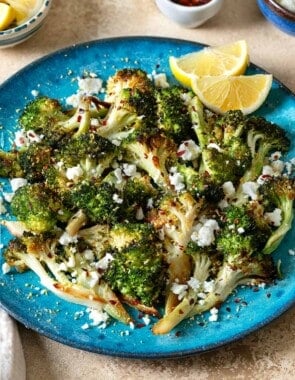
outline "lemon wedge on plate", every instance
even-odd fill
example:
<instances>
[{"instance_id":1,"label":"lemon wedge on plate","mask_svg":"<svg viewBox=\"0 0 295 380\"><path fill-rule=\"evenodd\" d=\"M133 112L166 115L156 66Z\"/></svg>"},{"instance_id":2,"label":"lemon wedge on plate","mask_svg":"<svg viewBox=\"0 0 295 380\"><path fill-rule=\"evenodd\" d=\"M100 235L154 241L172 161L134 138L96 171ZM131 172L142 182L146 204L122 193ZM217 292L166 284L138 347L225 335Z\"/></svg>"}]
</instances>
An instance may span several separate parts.
<instances>
[{"instance_id":1,"label":"lemon wedge on plate","mask_svg":"<svg viewBox=\"0 0 295 380\"><path fill-rule=\"evenodd\" d=\"M0 3L0 31L3 30L7 29L12 23L14 20L16 16L14 9L12 7L5 3Z\"/></svg>"},{"instance_id":2,"label":"lemon wedge on plate","mask_svg":"<svg viewBox=\"0 0 295 380\"><path fill-rule=\"evenodd\" d=\"M255 75L250 75L230 76L226 75L218 76L210 76L196 77L192 78L191 83L192 89L206 107L215 112L222 114L230 110L241 110L245 115L253 112L261 106L265 100L272 86L272 74L257 74Z\"/></svg>"},{"instance_id":3,"label":"lemon wedge on plate","mask_svg":"<svg viewBox=\"0 0 295 380\"><path fill-rule=\"evenodd\" d=\"M14 10L15 12L15 16L17 24L19 24L32 15L37 7L39 2L38 0L5 0L5 2L11 6Z\"/></svg>"},{"instance_id":4,"label":"lemon wedge on plate","mask_svg":"<svg viewBox=\"0 0 295 380\"><path fill-rule=\"evenodd\" d=\"M248 45L244 39L230 44L216 47L206 47L200 51L191 53L179 57L169 56L169 62L170 68L175 78L183 85L190 87L192 76L199 76L234 75L240 75L244 73L249 63Z\"/></svg>"}]
</instances>

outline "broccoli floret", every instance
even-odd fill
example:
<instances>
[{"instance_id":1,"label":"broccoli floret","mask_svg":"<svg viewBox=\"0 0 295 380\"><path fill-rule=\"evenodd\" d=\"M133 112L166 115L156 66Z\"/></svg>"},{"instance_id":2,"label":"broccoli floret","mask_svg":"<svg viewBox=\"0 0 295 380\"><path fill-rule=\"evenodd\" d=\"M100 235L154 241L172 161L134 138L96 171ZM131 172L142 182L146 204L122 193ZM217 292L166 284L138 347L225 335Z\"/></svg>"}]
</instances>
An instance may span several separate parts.
<instances>
[{"instance_id":1,"label":"broccoli floret","mask_svg":"<svg viewBox=\"0 0 295 380\"><path fill-rule=\"evenodd\" d=\"M156 130L155 120L156 114L156 101L153 92L143 92L136 88L123 88L120 93L117 94L109 110L104 119L101 120L101 124L97 131L98 134L112 141L120 141L126 138L130 135L134 136L148 132L151 133L153 129Z\"/></svg>"},{"instance_id":2,"label":"broccoli floret","mask_svg":"<svg viewBox=\"0 0 295 380\"><path fill-rule=\"evenodd\" d=\"M174 141L162 135L156 135L148 137L144 137L136 139L127 139L123 144L123 148L127 151L126 159L134 164L141 169L145 171L160 188L168 189L172 189L172 187L169 178L169 170L174 164L177 158L177 147Z\"/></svg>"},{"instance_id":3,"label":"broccoli floret","mask_svg":"<svg viewBox=\"0 0 295 380\"><path fill-rule=\"evenodd\" d=\"M92 178L99 177L103 174L104 170L108 168L113 160L118 154L118 148L113 145L109 141L94 133L87 133L67 140L62 144L58 152L55 156L55 160L63 163L64 168L70 168L78 165L83 171L82 178Z\"/></svg>"},{"instance_id":4,"label":"broccoli floret","mask_svg":"<svg viewBox=\"0 0 295 380\"><path fill-rule=\"evenodd\" d=\"M29 182L39 182L44 180L44 172L47 168L51 166L52 162L53 149L51 147L41 143L32 143L27 147L20 150L18 155L18 159L20 167L22 168L23 174Z\"/></svg>"},{"instance_id":5,"label":"broccoli floret","mask_svg":"<svg viewBox=\"0 0 295 380\"><path fill-rule=\"evenodd\" d=\"M19 123L21 127L26 130L33 130L38 133L44 133L46 134L48 130L55 129L57 122L68 120L68 116L63 112L60 104L57 100L42 96L43 97L38 97L27 104L24 110L19 119Z\"/></svg>"},{"instance_id":6,"label":"broccoli floret","mask_svg":"<svg viewBox=\"0 0 295 380\"><path fill-rule=\"evenodd\" d=\"M116 97L122 90L127 88L130 89L136 89L142 93L149 93L153 91L153 86L152 82L147 75L147 73L140 69L136 68L123 68L125 69L118 70L113 76L109 77L107 82L106 93L106 101L110 102L114 102Z\"/></svg>"},{"instance_id":7,"label":"broccoli floret","mask_svg":"<svg viewBox=\"0 0 295 380\"><path fill-rule=\"evenodd\" d=\"M224 224L222 230L218 236L217 247L219 251L225 254L236 255L250 255L253 253L261 251L269 237L269 229L259 229L255 219L248 210L246 205L241 206L231 205L224 212Z\"/></svg>"},{"instance_id":8,"label":"broccoli floret","mask_svg":"<svg viewBox=\"0 0 295 380\"><path fill-rule=\"evenodd\" d=\"M215 183L211 177L206 172L200 173L192 167L184 164L177 164L177 171L182 175L186 188L186 190L190 192L196 199L200 197L204 197L208 202L216 203L220 201L224 197L224 193L222 187L219 183Z\"/></svg>"},{"instance_id":9,"label":"broccoli floret","mask_svg":"<svg viewBox=\"0 0 295 380\"><path fill-rule=\"evenodd\" d=\"M259 191L263 198L263 203L266 209L271 209L272 212L277 207L281 212L281 221L279 227L274 228L271 235L265 245L263 252L268 254L274 251L279 245L284 237L291 227L294 215L295 184L295 180L290 178L282 177L273 177L265 182L259 189Z\"/></svg>"},{"instance_id":10,"label":"broccoli floret","mask_svg":"<svg viewBox=\"0 0 295 380\"><path fill-rule=\"evenodd\" d=\"M107 254L100 258L94 250L85 250L85 246L81 240L83 237L79 235L79 241L66 246L59 244L57 236L43 234L43 235L26 234L22 239L15 239L9 246L5 253L6 261L22 270L29 268L39 276L41 284L58 296L68 301L96 309L103 310L119 321L127 324L131 322L131 318L116 295L102 278L101 272L105 270L112 257Z\"/></svg>"},{"instance_id":11,"label":"broccoli floret","mask_svg":"<svg viewBox=\"0 0 295 380\"><path fill-rule=\"evenodd\" d=\"M123 188L124 200L124 214L127 219L132 220L135 218L139 219L143 219L145 214L152 205L153 205L157 198L159 192L157 190L151 183L150 178L146 175L141 176L128 178L125 183ZM139 216L142 215L142 217Z\"/></svg>"},{"instance_id":12,"label":"broccoli floret","mask_svg":"<svg viewBox=\"0 0 295 380\"><path fill-rule=\"evenodd\" d=\"M0 151L0 177L12 178L23 177L24 175L23 169L21 167L19 163L19 154L17 150L8 152L1 150Z\"/></svg>"},{"instance_id":13,"label":"broccoli floret","mask_svg":"<svg viewBox=\"0 0 295 380\"><path fill-rule=\"evenodd\" d=\"M185 88L178 86L173 86L171 87L158 89L156 93L158 109L158 127L169 137L173 138L176 142L180 142L190 137L192 128L192 123L190 114L187 106L187 102L193 95Z\"/></svg>"},{"instance_id":14,"label":"broccoli floret","mask_svg":"<svg viewBox=\"0 0 295 380\"><path fill-rule=\"evenodd\" d=\"M279 150L281 152L287 152L290 146L290 141L286 134L286 132L277 125L268 121L261 117L252 116L247 119L247 142L252 155L251 165L246 171L241 179L241 183L256 180L260 174L266 159L270 154L273 151Z\"/></svg>"},{"instance_id":15,"label":"broccoli floret","mask_svg":"<svg viewBox=\"0 0 295 380\"><path fill-rule=\"evenodd\" d=\"M210 269L212 265L209 252L206 249L198 247L195 243L190 242L186 250L186 254L190 256L192 263L193 271L190 280L184 284L186 291L184 296L176 307L157 322L152 329L155 334L165 334L169 332L183 320L187 318L188 314L192 311L198 299L198 294L203 291L203 284L208 278L210 274Z\"/></svg>"},{"instance_id":16,"label":"broccoli floret","mask_svg":"<svg viewBox=\"0 0 295 380\"><path fill-rule=\"evenodd\" d=\"M114 185L107 183L107 182L99 184L84 181L74 188L71 193L71 202L73 206L84 211L91 222L102 224L106 223L113 224L119 220L121 213L123 200Z\"/></svg>"},{"instance_id":17,"label":"broccoli floret","mask_svg":"<svg viewBox=\"0 0 295 380\"><path fill-rule=\"evenodd\" d=\"M20 221L24 223L29 230L38 233L42 233L54 229L58 220L67 221L71 214L69 212L63 205L60 199L56 196L57 195L41 183L37 183L35 184L29 184L22 187L16 191L11 203L11 209L14 216Z\"/></svg>"},{"instance_id":18,"label":"broccoli floret","mask_svg":"<svg viewBox=\"0 0 295 380\"><path fill-rule=\"evenodd\" d=\"M171 286L177 279L180 283L184 283L188 280L190 273L190 259L185 253L186 246L190 240L195 220L203 206L204 199L195 200L190 193L184 192L177 196L170 195L165 195L161 201L158 207L153 209L149 214L148 218L157 230L161 231L163 238L163 243L167 253L167 260L169 264L168 273L169 278L167 296L165 307L165 314L169 314L178 303L176 295L171 290Z\"/></svg>"},{"instance_id":19,"label":"broccoli floret","mask_svg":"<svg viewBox=\"0 0 295 380\"><path fill-rule=\"evenodd\" d=\"M159 247L149 244L135 244L124 248L120 252L116 253L108 268L104 274L104 278L115 291L119 291L127 300L132 299L146 306L151 307L158 301L162 291L165 277L165 273L164 256Z\"/></svg>"},{"instance_id":20,"label":"broccoli floret","mask_svg":"<svg viewBox=\"0 0 295 380\"><path fill-rule=\"evenodd\" d=\"M110 231L110 236L111 240L110 244L113 249L120 251L128 246L135 244L139 245L142 244L146 245L155 243L158 239L159 241L156 231L150 223L116 223Z\"/></svg>"}]
</instances>

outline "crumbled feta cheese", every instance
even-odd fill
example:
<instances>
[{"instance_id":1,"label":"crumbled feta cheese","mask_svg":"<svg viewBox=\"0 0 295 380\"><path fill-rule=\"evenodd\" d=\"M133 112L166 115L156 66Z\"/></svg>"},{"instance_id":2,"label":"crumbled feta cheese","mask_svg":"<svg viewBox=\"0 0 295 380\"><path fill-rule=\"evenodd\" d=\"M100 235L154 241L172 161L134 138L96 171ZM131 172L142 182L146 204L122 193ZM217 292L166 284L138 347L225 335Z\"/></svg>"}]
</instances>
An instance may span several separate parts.
<instances>
[{"instance_id":1,"label":"crumbled feta cheese","mask_svg":"<svg viewBox=\"0 0 295 380\"><path fill-rule=\"evenodd\" d=\"M96 263L96 268L99 269L106 270L108 268L109 264L114 258L110 253L106 253L106 255Z\"/></svg>"},{"instance_id":2,"label":"crumbled feta cheese","mask_svg":"<svg viewBox=\"0 0 295 380\"><path fill-rule=\"evenodd\" d=\"M255 182L254 182L248 181L250 182L245 182L242 186L242 190L244 194L251 198L252 200L256 200L258 196L257 193L257 192L259 185Z\"/></svg>"},{"instance_id":3,"label":"crumbled feta cheese","mask_svg":"<svg viewBox=\"0 0 295 380\"><path fill-rule=\"evenodd\" d=\"M91 261L95 260L94 259L94 254L92 250L88 249L87 249L83 252L83 256L84 256L86 260Z\"/></svg>"},{"instance_id":4,"label":"crumbled feta cheese","mask_svg":"<svg viewBox=\"0 0 295 380\"><path fill-rule=\"evenodd\" d=\"M272 211L273 212L268 212L264 214L265 219L271 224L274 226L279 226L281 225L282 217L282 210L278 208L277 208Z\"/></svg>"},{"instance_id":5,"label":"crumbled feta cheese","mask_svg":"<svg viewBox=\"0 0 295 380\"><path fill-rule=\"evenodd\" d=\"M199 146L192 140L186 140L178 147L177 154L183 161L193 160L199 157L201 150Z\"/></svg>"},{"instance_id":6,"label":"crumbled feta cheese","mask_svg":"<svg viewBox=\"0 0 295 380\"><path fill-rule=\"evenodd\" d=\"M282 153L278 151L277 151L273 153L272 153L270 157L270 158L272 161L280 159L282 155Z\"/></svg>"},{"instance_id":7,"label":"crumbled feta cheese","mask_svg":"<svg viewBox=\"0 0 295 380\"><path fill-rule=\"evenodd\" d=\"M121 204L123 203L123 199L119 197L120 196L116 193L114 193L112 199L113 199L115 203Z\"/></svg>"},{"instance_id":8,"label":"crumbled feta cheese","mask_svg":"<svg viewBox=\"0 0 295 380\"><path fill-rule=\"evenodd\" d=\"M92 271L88 272L88 273L90 277L90 280L88 281L90 288L92 288L97 285L99 280L101 276L100 275L97 271Z\"/></svg>"},{"instance_id":9,"label":"crumbled feta cheese","mask_svg":"<svg viewBox=\"0 0 295 380\"><path fill-rule=\"evenodd\" d=\"M116 178L117 182L117 184L121 184L123 181L122 172L121 168L117 168L114 170L114 174Z\"/></svg>"},{"instance_id":10,"label":"crumbled feta cheese","mask_svg":"<svg viewBox=\"0 0 295 380\"><path fill-rule=\"evenodd\" d=\"M154 202L153 199L154 198L149 198L147 201L147 208L151 209L151 207L152 209L154 205L153 202Z\"/></svg>"},{"instance_id":11,"label":"crumbled feta cheese","mask_svg":"<svg viewBox=\"0 0 295 380\"><path fill-rule=\"evenodd\" d=\"M210 309L210 314L211 314L208 319L210 322L214 322L218 321L218 310L217 308L214 308Z\"/></svg>"},{"instance_id":12,"label":"crumbled feta cheese","mask_svg":"<svg viewBox=\"0 0 295 380\"><path fill-rule=\"evenodd\" d=\"M227 198L232 199L235 194L235 188L232 182L230 181L226 181L228 182L223 183L222 188L224 193Z\"/></svg>"},{"instance_id":13,"label":"crumbled feta cheese","mask_svg":"<svg viewBox=\"0 0 295 380\"><path fill-rule=\"evenodd\" d=\"M95 77L87 77L85 78L78 78L78 82L79 90L80 91L85 94L89 95L94 94L98 94L100 91L102 87L102 79Z\"/></svg>"},{"instance_id":14,"label":"crumbled feta cheese","mask_svg":"<svg viewBox=\"0 0 295 380\"><path fill-rule=\"evenodd\" d=\"M14 193L9 193L3 192L3 194L2 194L5 201L9 203L11 202L14 195Z\"/></svg>"},{"instance_id":15,"label":"crumbled feta cheese","mask_svg":"<svg viewBox=\"0 0 295 380\"><path fill-rule=\"evenodd\" d=\"M215 231L217 231L220 229L218 224L216 220L214 219L207 219L203 221L201 221L194 227L193 232L191 236L191 239L198 244L198 246L202 247L209 246L215 241Z\"/></svg>"},{"instance_id":16,"label":"crumbled feta cheese","mask_svg":"<svg viewBox=\"0 0 295 380\"><path fill-rule=\"evenodd\" d=\"M89 317L92 321L92 325L94 326L98 326L101 328L105 328L106 326L106 324L109 319L109 315L105 312L101 310L97 309L87 309L88 314L89 312Z\"/></svg>"},{"instance_id":17,"label":"crumbled feta cheese","mask_svg":"<svg viewBox=\"0 0 295 380\"><path fill-rule=\"evenodd\" d=\"M61 263L60 263L58 267L59 271L67 272L68 270L68 269L67 265L63 262Z\"/></svg>"},{"instance_id":18,"label":"crumbled feta cheese","mask_svg":"<svg viewBox=\"0 0 295 380\"><path fill-rule=\"evenodd\" d=\"M65 231L61 236L59 239L59 242L60 244L65 246L70 244L71 243L75 243L79 240L78 239L77 235L73 236L70 235Z\"/></svg>"},{"instance_id":19,"label":"crumbled feta cheese","mask_svg":"<svg viewBox=\"0 0 295 380\"><path fill-rule=\"evenodd\" d=\"M13 192L14 192L20 188L26 185L27 185L27 179L23 178L14 178L10 180L10 185Z\"/></svg>"},{"instance_id":20,"label":"crumbled feta cheese","mask_svg":"<svg viewBox=\"0 0 295 380\"><path fill-rule=\"evenodd\" d=\"M9 273L11 269L11 268L9 264L5 262L5 263L2 264L2 273L5 274Z\"/></svg>"},{"instance_id":21,"label":"crumbled feta cheese","mask_svg":"<svg viewBox=\"0 0 295 380\"><path fill-rule=\"evenodd\" d=\"M124 163L123 166L123 171L126 176L133 177L137 175L137 168L135 164L130 164Z\"/></svg>"},{"instance_id":22,"label":"crumbled feta cheese","mask_svg":"<svg viewBox=\"0 0 295 380\"><path fill-rule=\"evenodd\" d=\"M205 293L208 293L213 292L214 288L214 280L209 280L211 281L204 281L203 285L203 289Z\"/></svg>"},{"instance_id":23,"label":"crumbled feta cheese","mask_svg":"<svg viewBox=\"0 0 295 380\"><path fill-rule=\"evenodd\" d=\"M295 256L295 249L289 249L288 253L290 254L288 255Z\"/></svg>"},{"instance_id":24,"label":"crumbled feta cheese","mask_svg":"<svg viewBox=\"0 0 295 380\"><path fill-rule=\"evenodd\" d=\"M155 74L154 72L153 77L154 83L156 87L163 88L168 88L170 86L165 73L161 73Z\"/></svg>"},{"instance_id":25,"label":"crumbled feta cheese","mask_svg":"<svg viewBox=\"0 0 295 380\"><path fill-rule=\"evenodd\" d=\"M78 94L73 94L70 96L66 98L66 104L73 107L73 108L77 108L80 102L83 95L81 94L83 93L76 93Z\"/></svg>"},{"instance_id":26,"label":"crumbled feta cheese","mask_svg":"<svg viewBox=\"0 0 295 380\"><path fill-rule=\"evenodd\" d=\"M188 286L192 288L195 292L196 291L200 288L201 283L200 285L200 280L199 282L196 278L192 277L187 281Z\"/></svg>"},{"instance_id":27,"label":"crumbled feta cheese","mask_svg":"<svg viewBox=\"0 0 295 380\"><path fill-rule=\"evenodd\" d=\"M22 147L27 145L28 143L28 138L27 140L26 132L22 130L20 130L15 132L14 143L15 146L18 147Z\"/></svg>"},{"instance_id":28,"label":"crumbled feta cheese","mask_svg":"<svg viewBox=\"0 0 295 380\"><path fill-rule=\"evenodd\" d=\"M242 227L239 227L237 230L239 234L243 234L245 231L246 230Z\"/></svg>"},{"instance_id":29,"label":"crumbled feta cheese","mask_svg":"<svg viewBox=\"0 0 295 380\"><path fill-rule=\"evenodd\" d=\"M274 173L274 176L280 176L283 172L285 168L285 163L281 160L276 160L272 162L271 165L272 168Z\"/></svg>"},{"instance_id":30,"label":"crumbled feta cheese","mask_svg":"<svg viewBox=\"0 0 295 380\"><path fill-rule=\"evenodd\" d=\"M32 90L31 92L32 96L37 97L39 95L39 91L35 90Z\"/></svg>"},{"instance_id":31,"label":"crumbled feta cheese","mask_svg":"<svg viewBox=\"0 0 295 380\"><path fill-rule=\"evenodd\" d=\"M171 186L172 184L177 192L178 192L184 189L185 188L185 184L183 183L184 179L182 175L176 171L176 167L175 169L174 167L170 169L169 180L171 184Z\"/></svg>"},{"instance_id":32,"label":"crumbled feta cheese","mask_svg":"<svg viewBox=\"0 0 295 380\"><path fill-rule=\"evenodd\" d=\"M83 172L82 168L78 165L74 167L67 168L66 173L66 177L70 180L76 180L80 178L83 174Z\"/></svg>"},{"instance_id":33,"label":"crumbled feta cheese","mask_svg":"<svg viewBox=\"0 0 295 380\"><path fill-rule=\"evenodd\" d=\"M178 299L180 300L184 298L186 294L188 287L188 285L186 284L173 283L171 287L171 291L175 294L178 295Z\"/></svg>"}]
</instances>

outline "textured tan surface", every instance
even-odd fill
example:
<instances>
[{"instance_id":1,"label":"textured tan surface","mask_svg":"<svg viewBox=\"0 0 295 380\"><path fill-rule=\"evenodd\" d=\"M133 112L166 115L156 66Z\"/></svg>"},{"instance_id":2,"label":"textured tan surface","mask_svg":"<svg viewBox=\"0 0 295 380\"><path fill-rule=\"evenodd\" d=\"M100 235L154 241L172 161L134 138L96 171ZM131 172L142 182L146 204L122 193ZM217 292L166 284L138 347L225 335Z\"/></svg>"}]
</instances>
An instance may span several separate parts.
<instances>
[{"instance_id":1,"label":"textured tan surface","mask_svg":"<svg viewBox=\"0 0 295 380\"><path fill-rule=\"evenodd\" d=\"M224 9L214 18L198 29L184 29L176 25L159 13L153 0L55 0L46 25L37 35L23 44L10 49L0 50L0 82L33 60L49 52L76 43L100 38L125 35L154 35L181 38L216 45L244 38L248 41L252 61L270 72L295 92L294 64L295 60L295 38L283 33L267 23L261 15L254 0L225 0ZM109 380L122 379L228 379L287 380L295 378L295 308L268 326L240 341L209 353L185 359L150 361L123 359L91 354L64 346L41 336L20 326L20 330L27 364L27 380L72 380L84 378L88 380L101 379Z\"/></svg>"}]
</instances>

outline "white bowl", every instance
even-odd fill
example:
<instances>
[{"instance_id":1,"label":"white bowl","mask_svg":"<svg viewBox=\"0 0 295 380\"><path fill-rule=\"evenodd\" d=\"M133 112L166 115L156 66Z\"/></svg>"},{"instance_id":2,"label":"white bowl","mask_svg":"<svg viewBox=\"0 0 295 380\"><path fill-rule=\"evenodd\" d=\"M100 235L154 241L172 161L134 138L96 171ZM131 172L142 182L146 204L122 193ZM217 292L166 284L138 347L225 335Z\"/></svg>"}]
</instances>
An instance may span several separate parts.
<instances>
[{"instance_id":1,"label":"white bowl","mask_svg":"<svg viewBox=\"0 0 295 380\"><path fill-rule=\"evenodd\" d=\"M156 4L160 10L164 15L180 25L189 28L193 28L197 27L201 25L214 16L219 12L223 4L223 0L212 0L208 3L203 5L193 6L186 6L175 3L170 0L156 0Z\"/></svg>"},{"instance_id":2,"label":"white bowl","mask_svg":"<svg viewBox=\"0 0 295 380\"><path fill-rule=\"evenodd\" d=\"M40 0L40 7L36 8L36 12L28 19L23 23L15 27L7 29L3 31L0 31L0 48L4 48L13 46L22 42L26 40L36 33L41 27L48 13L51 6L52 0Z\"/></svg>"}]
</instances>

